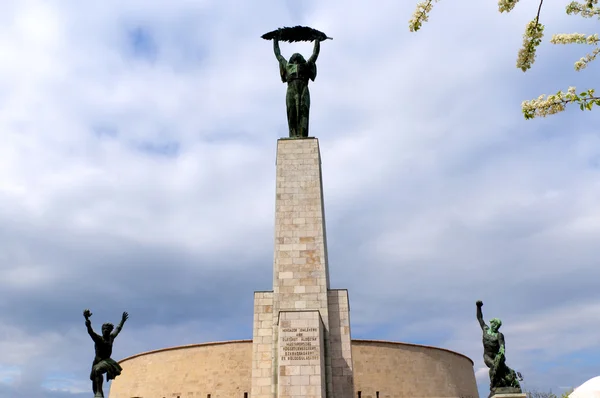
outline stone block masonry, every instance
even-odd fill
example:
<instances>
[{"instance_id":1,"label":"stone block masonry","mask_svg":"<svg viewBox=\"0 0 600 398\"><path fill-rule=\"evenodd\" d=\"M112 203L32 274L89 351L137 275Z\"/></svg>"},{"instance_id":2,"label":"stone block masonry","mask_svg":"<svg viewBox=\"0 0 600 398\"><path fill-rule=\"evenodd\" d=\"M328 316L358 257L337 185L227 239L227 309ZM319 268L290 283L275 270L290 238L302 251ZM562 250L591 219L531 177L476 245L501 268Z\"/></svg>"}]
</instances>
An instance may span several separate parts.
<instances>
[{"instance_id":1,"label":"stone block masonry","mask_svg":"<svg viewBox=\"0 0 600 398\"><path fill-rule=\"evenodd\" d=\"M274 273L273 287L275 302L275 311L318 309L326 326L328 321L327 291L329 287L329 280L326 250L326 239L320 157L318 139L282 139L278 141L276 168L277 167L275 228Z\"/></svg>"},{"instance_id":2,"label":"stone block masonry","mask_svg":"<svg viewBox=\"0 0 600 398\"><path fill-rule=\"evenodd\" d=\"M251 397L272 397L275 379L274 377L273 360L274 351L273 342L273 292L255 292L254 297L253 343L252 350L252 372Z\"/></svg>"},{"instance_id":3,"label":"stone block masonry","mask_svg":"<svg viewBox=\"0 0 600 398\"><path fill-rule=\"evenodd\" d=\"M292 311L280 312L279 316L278 367L278 398L317 398L326 397L326 376L323 371L325 368L324 335L323 325L318 310L312 311Z\"/></svg>"},{"instance_id":4,"label":"stone block masonry","mask_svg":"<svg viewBox=\"0 0 600 398\"><path fill-rule=\"evenodd\" d=\"M302 397L321 398L329 397L348 398L354 397L348 297L346 290L330 290L320 151L318 140L310 137L301 139L279 139L277 145L276 168L275 231L273 277L273 292L255 292L255 306L253 340L252 398L298 398Z\"/></svg>"}]
</instances>

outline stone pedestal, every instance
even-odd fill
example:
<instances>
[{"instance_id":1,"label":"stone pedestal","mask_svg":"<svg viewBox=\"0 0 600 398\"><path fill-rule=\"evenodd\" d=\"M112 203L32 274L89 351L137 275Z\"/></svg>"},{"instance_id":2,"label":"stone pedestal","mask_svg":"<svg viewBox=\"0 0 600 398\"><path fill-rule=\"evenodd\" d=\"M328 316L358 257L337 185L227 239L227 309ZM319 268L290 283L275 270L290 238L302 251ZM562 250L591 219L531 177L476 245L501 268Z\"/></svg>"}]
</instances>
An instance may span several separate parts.
<instances>
[{"instance_id":1,"label":"stone pedestal","mask_svg":"<svg viewBox=\"0 0 600 398\"><path fill-rule=\"evenodd\" d=\"M275 227L274 276L273 286L275 311L282 311L310 309L319 311L326 327L328 323L327 291L329 287L329 278L326 248L326 240L320 158L318 140L313 138L305 139L282 139L278 141L276 169L277 167Z\"/></svg>"},{"instance_id":2,"label":"stone pedestal","mask_svg":"<svg viewBox=\"0 0 600 398\"><path fill-rule=\"evenodd\" d=\"M353 383L348 295L346 290L330 290L329 280L320 156L318 140L314 138L280 139L277 145L277 159L274 269L273 274L273 292L255 292L253 344L252 398L280 398L319 397L354 398ZM294 347L306 347L294 351ZM291 343L311 343L297 345ZM307 355L299 355L306 350Z\"/></svg>"},{"instance_id":3,"label":"stone pedestal","mask_svg":"<svg viewBox=\"0 0 600 398\"><path fill-rule=\"evenodd\" d=\"M527 394L523 393L509 393L507 394L502 393L493 395L492 396L491 398L527 398Z\"/></svg>"},{"instance_id":4,"label":"stone pedestal","mask_svg":"<svg viewBox=\"0 0 600 398\"><path fill-rule=\"evenodd\" d=\"M317 398L326 397L326 379L324 371L325 365L324 334L323 324L319 311L297 311L279 312L279 333L278 351L279 355L278 374L278 398L294 398L298 397Z\"/></svg>"}]
</instances>

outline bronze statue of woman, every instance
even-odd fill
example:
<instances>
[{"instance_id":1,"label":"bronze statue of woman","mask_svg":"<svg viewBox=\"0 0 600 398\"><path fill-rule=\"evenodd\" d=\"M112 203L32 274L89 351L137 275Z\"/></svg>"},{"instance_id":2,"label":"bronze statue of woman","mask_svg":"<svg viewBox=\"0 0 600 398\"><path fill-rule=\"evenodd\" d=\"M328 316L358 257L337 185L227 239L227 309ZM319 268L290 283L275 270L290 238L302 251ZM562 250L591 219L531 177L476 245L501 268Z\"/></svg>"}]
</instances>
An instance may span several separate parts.
<instances>
[{"instance_id":1,"label":"bronze statue of woman","mask_svg":"<svg viewBox=\"0 0 600 398\"><path fill-rule=\"evenodd\" d=\"M288 61L281 55L278 38L274 38L273 43L275 56L279 62L280 74L282 81L287 84L286 103L288 124L289 128L289 137L308 137L310 101L310 95L308 87L309 79L314 81L317 73L316 62L320 49L320 40L314 40L314 48L312 56L306 61L300 53L294 53Z\"/></svg>"}]
</instances>

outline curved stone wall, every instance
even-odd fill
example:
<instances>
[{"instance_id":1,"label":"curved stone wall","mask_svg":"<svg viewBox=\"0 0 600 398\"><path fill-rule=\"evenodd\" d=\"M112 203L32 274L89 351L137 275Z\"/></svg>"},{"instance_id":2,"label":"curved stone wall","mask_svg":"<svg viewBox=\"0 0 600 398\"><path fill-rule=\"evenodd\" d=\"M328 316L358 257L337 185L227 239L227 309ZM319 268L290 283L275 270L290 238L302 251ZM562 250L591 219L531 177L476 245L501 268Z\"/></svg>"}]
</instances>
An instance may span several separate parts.
<instances>
[{"instance_id":1,"label":"curved stone wall","mask_svg":"<svg viewBox=\"0 0 600 398\"><path fill-rule=\"evenodd\" d=\"M243 340L174 347L140 354L124 359L119 362L123 369L122 374L112 381L109 398L195 398L200 397L205 398L210 394L211 398L243 398L246 391L250 395L251 380L252 340Z\"/></svg>"},{"instance_id":2,"label":"curved stone wall","mask_svg":"<svg viewBox=\"0 0 600 398\"><path fill-rule=\"evenodd\" d=\"M251 383L252 340L240 340L175 347L139 354L119 361L124 372L111 383L109 398L249 398ZM361 398L432 397L455 397L474 398L478 397L472 362L469 358L448 350L432 347L402 343L365 340L352 340L352 353L354 369L355 397L361 392Z\"/></svg>"},{"instance_id":3,"label":"curved stone wall","mask_svg":"<svg viewBox=\"0 0 600 398\"><path fill-rule=\"evenodd\" d=\"M352 353L354 370L355 398L361 391L361 398L432 397L448 397L477 398L478 395L472 360L465 356L451 351L434 347L402 343L364 340L352 340Z\"/></svg>"}]
</instances>

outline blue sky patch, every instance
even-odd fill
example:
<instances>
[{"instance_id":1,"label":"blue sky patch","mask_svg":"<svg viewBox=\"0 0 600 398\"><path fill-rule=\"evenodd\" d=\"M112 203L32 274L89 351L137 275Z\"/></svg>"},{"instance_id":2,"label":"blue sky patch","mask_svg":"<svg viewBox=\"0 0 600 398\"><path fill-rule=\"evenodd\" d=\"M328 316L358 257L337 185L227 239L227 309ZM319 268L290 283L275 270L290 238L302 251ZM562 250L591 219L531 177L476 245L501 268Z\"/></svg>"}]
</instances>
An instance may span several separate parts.
<instances>
[{"instance_id":1,"label":"blue sky patch","mask_svg":"<svg viewBox=\"0 0 600 398\"><path fill-rule=\"evenodd\" d=\"M127 32L127 40L130 53L136 58L152 62L156 60L158 53L158 46L154 37L150 29L139 26L133 29L132 29Z\"/></svg>"},{"instance_id":2,"label":"blue sky patch","mask_svg":"<svg viewBox=\"0 0 600 398\"><path fill-rule=\"evenodd\" d=\"M162 142L164 143L146 142L136 145L136 148L141 151L151 155L167 157L176 157L180 152L180 143L175 141Z\"/></svg>"}]
</instances>

